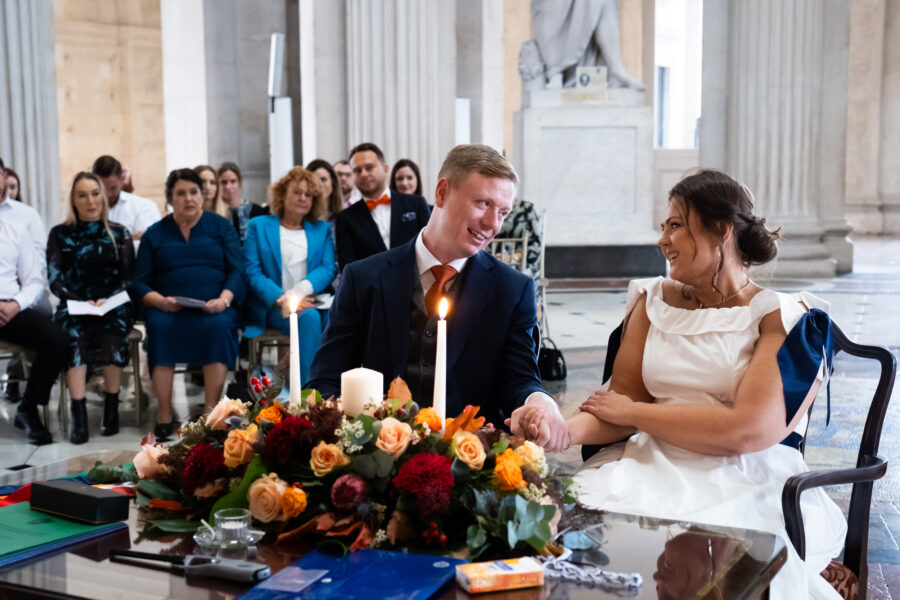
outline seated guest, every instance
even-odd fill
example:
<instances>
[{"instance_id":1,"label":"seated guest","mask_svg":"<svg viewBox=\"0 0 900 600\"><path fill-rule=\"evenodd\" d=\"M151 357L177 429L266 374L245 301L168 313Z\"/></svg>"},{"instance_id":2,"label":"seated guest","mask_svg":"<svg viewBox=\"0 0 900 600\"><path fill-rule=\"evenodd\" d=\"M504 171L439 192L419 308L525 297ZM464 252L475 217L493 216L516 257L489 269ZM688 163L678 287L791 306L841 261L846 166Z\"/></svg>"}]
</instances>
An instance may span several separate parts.
<instances>
[{"instance_id":1,"label":"seated guest","mask_svg":"<svg viewBox=\"0 0 900 600\"><path fill-rule=\"evenodd\" d=\"M175 365L179 363L203 365L205 408L209 411L220 399L228 368L236 363L239 319L235 304L241 304L245 292L243 256L236 232L226 219L202 209L202 181L192 169L178 169L169 173L164 194L174 210L146 232L137 255L133 287L135 297L146 305L147 353L154 391L158 401L156 436L163 439L171 435L177 424L172 411L172 388ZM182 306L187 298L202 302L202 307Z\"/></svg>"},{"instance_id":2,"label":"seated guest","mask_svg":"<svg viewBox=\"0 0 900 600\"><path fill-rule=\"evenodd\" d=\"M346 208L362 199L359 191L355 186L355 180L350 162L346 160L339 160L332 166L338 178L339 184L344 201L343 208Z\"/></svg>"},{"instance_id":3,"label":"seated guest","mask_svg":"<svg viewBox=\"0 0 900 600\"><path fill-rule=\"evenodd\" d=\"M103 366L105 393L101 432L104 436L115 435L119 429L118 413L119 391L122 367L128 365L129 357L127 337L133 326L133 310L129 301L100 316L70 314L68 301L84 301L100 307L112 296L127 289L132 276L134 261L134 247L129 233L121 224L108 222L106 198L99 178L91 173L81 172L74 179L69 192L69 212L65 221L51 230L48 241L47 257L50 289L60 300L54 319L68 335L67 383L69 391L72 420L70 440L73 444L85 443L89 438L85 398L87 366L92 365Z\"/></svg>"},{"instance_id":4,"label":"seated guest","mask_svg":"<svg viewBox=\"0 0 900 600\"><path fill-rule=\"evenodd\" d=\"M404 194L411 195L423 196L420 172L419 168L416 163L409 159L400 159L394 165L391 171L390 178L390 189Z\"/></svg>"},{"instance_id":5,"label":"seated guest","mask_svg":"<svg viewBox=\"0 0 900 600\"><path fill-rule=\"evenodd\" d=\"M575 479L579 486L579 502L594 509L766 531L787 539L781 496L787 478L809 471L798 446L808 427L807 414L830 362L827 304L809 293L785 294L760 287L748 277L749 266L768 263L776 257L778 233L765 228L765 219L754 214L752 195L746 187L720 171L702 170L683 179L669 192L669 208L658 243L670 266L670 279L658 278L631 281L628 290L624 328L608 388L594 392L566 423L557 416L532 415L529 406L514 412L511 424L513 433L531 437L552 450L562 450L569 444L603 444L628 439L604 450L587 462ZM787 543L787 560L771 583L771 598L840 598L819 574L843 548L847 521L823 488L807 489L800 501L805 522L806 560Z\"/></svg>"},{"instance_id":6,"label":"seated guest","mask_svg":"<svg viewBox=\"0 0 900 600\"><path fill-rule=\"evenodd\" d=\"M134 241L138 242L148 227L160 220L161 216L159 209L154 201L124 190L126 182L123 167L119 161L111 156L105 155L98 158L92 166L92 172L99 177L104 186L109 205L108 220L114 222L122 224L129 232ZM127 181L131 181L129 175Z\"/></svg>"},{"instance_id":7,"label":"seated guest","mask_svg":"<svg viewBox=\"0 0 900 600\"><path fill-rule=\"evenodd\" d=\"M52 436L40 419L37 406L47 404L52 387L60 370L64 365L68 338L51 320L32 308L44 290L44 279L36 255L31 235L23 226L4 215L0 219L0 339L36 352L26 390L16 412L14 423L16 427L25 429L27 438L36 445L52 443ZM0 159L0 198L6 199L6 178L4 165Z\"/></svg>"},{"instance_id":8,"label":"seated guest","mask_svg":"<svg viewBox=\"0 0 900 600\"><path fill-rule=\"evenodd\" d=\"M211 165L199 165L193 169L200 177L203 182L203 209L225 217L229 216L228 210L220 199L217 172Z\"/></svg>"},{"instance_id":9,"label":"seated guest","mask_svg":"<svg viewBox=\"0 0 900 600\"><path fill-rule=\"evenodd\" d=\"M430 210L424 198L391 191L386 185L388 170L382 151L375 144L362 143L351 150L349 159L353 169L356 184L366 202L357 202L339 213L335 220L335 235L339 269L352 262L404 244L414 238L429 219Z\"/></svg>"},{"instance_id":10,"label":"seated guest","mask_svg":"<svg viewBox=\"0 0 900 600\"><path fill-rule=\"evenodd\" d=\"M24 203L21 181L17 173L12 168L6 168L7 183L6 186L7 187L6 198Z\"/></svg>"},{"instance_id":11,"label":"seated guest","mask_svg":"<svg viewBox=\"0 0 900 600\"><path fill-rule=\"evenodd\" d=\"M242 175L238 165L232 162L225 162L219 167L218 174L220 200L224 205L223 209L226 213L226 218L230 218L242 245L249 221L253 217L269 214L268 208L264 205L259 205L243 198L242 187Z\"/></svg>"},{"instance_id":12,"label":"seated guest","mask_svg":"<svg viewBox=\"0 0 900 600\"><path fill-rule=\"evenodd\" d=\"M332 306L322 345L315 357L307 387L319 390L324 396L339 395L341 372L361 366L382 372L386 386L396 376L404 377L419 405L430 406L434 380L436 309L438 298L445 294L451 303L447 326L447 363L446 415L458 416L467 404L481 403L481 414L496 426L526 401L548 411L556 411L555 402L542 390L537 364L538 331L533 281L482 251L497 233L515 198L517 176L510 162L488 146L470 145L455 147L444 160L435 194L435 209L425 228L404 245L348 265Z\"/></svg>"},{"instance_id":13,"label":"seated guest","mask_svg":"<svg viewBox=\"0 0 900 600\"><path fill-rule=\"evenodd\" d=\"M292 294L299 299L298 316L301 384L309 378L309 367L321 341L322 323L319 313L314 307L312 295L325 289L334 279L336 272L330 222L317 219L317 215L324 213L325 198L317 177L303 167L295 167L271 187L270 202L274 215L255 218L250 221L244 247L249 289L244 337L253 338L268 328L278 329L289 336L289 303L287 295Z\"/></svg>"},{"instance_id":14,"label":"seated guest","mask_svg":"<svg viewBox=\"0 0 900 600\"><path fill-rule=\"evenodd\" d=\"M519 199L515 202L512 211L505 221L497 237L502 238L522 238L527 232L528 238L526 253L526 273L537 281L540 277L540 262L542 242L542 235L540 218L532 202Z\"/></svg>"},{"instance_id":15,"label":"seated guest","mask_svg":"<svg viewBox=\"0 0 900 600\"><path fill-rule=\"evenodd\" d=\"M337 176L332 166L328 162L321 159L315 159L308 164L306 169L315 175L318 179L323 189L323 193L326 200L326 209L323 213L322 218L332 223L335 217L343 208L344 200Z\"/></svg>"}]
</instances>

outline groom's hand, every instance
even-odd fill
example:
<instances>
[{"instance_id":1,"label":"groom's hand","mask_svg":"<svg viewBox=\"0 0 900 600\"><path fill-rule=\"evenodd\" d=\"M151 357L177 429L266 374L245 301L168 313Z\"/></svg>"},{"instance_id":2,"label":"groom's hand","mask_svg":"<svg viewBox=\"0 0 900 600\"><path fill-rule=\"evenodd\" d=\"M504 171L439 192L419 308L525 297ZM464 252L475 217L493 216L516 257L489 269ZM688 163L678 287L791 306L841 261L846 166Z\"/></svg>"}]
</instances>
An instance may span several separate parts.
<instances>
[{"instance_id":1,"label":"groom's hand","mask_svg":"<svg viewBox=\"0 0 900 600\"><path fill-rule=\"evenodd\" d=\"M557 452L567 449L570 443L568 426L559 411L554 401L549 397L543 394L534 394L527 400L525 405L515 410L506 422L514 435L521 436L543 447L550 452Z\"/></svg>"}]
</instances>

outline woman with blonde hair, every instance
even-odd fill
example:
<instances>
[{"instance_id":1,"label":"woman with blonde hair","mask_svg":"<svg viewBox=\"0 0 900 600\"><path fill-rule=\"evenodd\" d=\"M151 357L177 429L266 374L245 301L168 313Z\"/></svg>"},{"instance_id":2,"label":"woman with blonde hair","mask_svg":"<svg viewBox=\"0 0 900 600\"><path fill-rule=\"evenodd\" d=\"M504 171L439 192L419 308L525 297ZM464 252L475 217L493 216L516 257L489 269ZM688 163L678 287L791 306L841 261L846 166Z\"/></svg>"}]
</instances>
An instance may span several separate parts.
<instances>
[{"instance_id":1,"label":"woman with blonde hair","mask_svg":"<svg viewBox=\"0 0 900 600\"><path fill-rule=\"evenodd\" d=\"M101 433L105 436L117 434L119 428L118 417L119 389L122 369L129 361L127 337L133 326L133 309L126 293L133 275L134 249L131 236L124 226L108 221L108 201L100 178L89 172L80 172L74 178L68 194L68 214L65 220L50 231L47 247L47 260L50 291L60 299L54 319L68 335L69 341L67 381L69 390L72 421L70 441L75 444L85 443L89 438L85 400L87 365L103 366L105 393ZM108 301L117 302L121 304L101 315L72 314L69 303L74 301L85 302L90 306L101 307Z\"/></svg>"},{"instance_id":2,"label":"woman with blonde hair","mask_svg":"<svg viewBox=\"0 0 900 600\"><path fill-rule=\"evenodd\" d=\"M211 212L227 218L229 213L227 208L220 198L218 182L218 177L216 169L210 165L201 164L197 166L193 169L203 182L203 187L202 191L203 199L203 210Z\"/></svg>"},{"instance_id":3,"label":"woman with blonde hair","mask_svg":"<svg viewBox=\"0 0 900 600\"><path fill-rule=\"evenodd\" d=\"M270 188L269 204L273 214L250 219L244 246L249 290L244 336L252 339L268 328L278 329L288 335L289 295L295 296L298 302L301 384L307 381L312 360L321 342L322 322L312 296L324 290L336 276L335 256L330 223L319 219L325 212L326 198L318 178L311 172L297 165Z\"/></svg>"}]
</instances>

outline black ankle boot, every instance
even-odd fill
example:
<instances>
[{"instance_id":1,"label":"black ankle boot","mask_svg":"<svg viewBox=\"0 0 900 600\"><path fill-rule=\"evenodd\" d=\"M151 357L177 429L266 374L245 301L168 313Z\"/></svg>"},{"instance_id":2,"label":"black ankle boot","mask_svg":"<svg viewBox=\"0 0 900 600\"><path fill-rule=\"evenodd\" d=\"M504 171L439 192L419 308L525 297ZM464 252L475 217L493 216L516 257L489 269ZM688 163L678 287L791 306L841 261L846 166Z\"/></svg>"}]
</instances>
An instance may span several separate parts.
<instances>
[{"instance_id":1,"label":"black ankle boot","mask_svg":"<svg viewBox=\"0 0 900 600\"><path fill-rule=\"evenodd\" d=\"M109 436L117 434L119 430L119 416L118 412L119 396L118 392L112 393L105 393L103 416L101 424L101 434L104 436Z\"/></svg>"},{"instance_id":2,"label":"black ankle boot","mask_svg":"<svg viewBox=\"0 0 900 600\"><path fill-rule=\"evenodd\" d=\"M37 408L34 404L29 403L19 404L14 420L15 427L26 430L26 435L30 442L36 445L40 445L52 443L52 436L40 419Z\"/></svg>"},{"instance_id":3,"label":"black ankle boot","mask_svg":"<svg viewBox=\"0 0 900 600\"><path fill-rule=\"evenodd\" d=\"M82 444L88 441L89 438L86 405L85 399L77 400L73 398L70 402L71 426L70 441L74 444Z\"/></svg>"}]
</instances>

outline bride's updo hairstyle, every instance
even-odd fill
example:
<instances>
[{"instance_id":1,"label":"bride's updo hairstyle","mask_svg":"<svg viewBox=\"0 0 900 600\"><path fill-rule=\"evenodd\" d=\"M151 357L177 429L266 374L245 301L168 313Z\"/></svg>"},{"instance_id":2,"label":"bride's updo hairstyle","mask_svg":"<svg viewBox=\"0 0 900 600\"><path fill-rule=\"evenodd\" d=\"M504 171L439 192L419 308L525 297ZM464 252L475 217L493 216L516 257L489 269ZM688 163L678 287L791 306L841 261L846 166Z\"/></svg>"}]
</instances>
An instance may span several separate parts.
<instances>
[{"instance_id":1,"label":"bride's updo hairstyle","mask_svg":"<svg viewBox=\"0 0 900 600\"><path fill-rule=\"evenodd\" d=\"M684 178L669 191L669 200L678 202L684 211L686 220L693 211L705 230L721 237L724 233L724 224L733 223L735 237L742 262L745 266L766 264L777 256L777 241L780 237L780 229L772 231L765 227L766 219L753 215L753 196L748 188L723 172L712 169L702 169Z\"/></svg>"}]
</instances>

